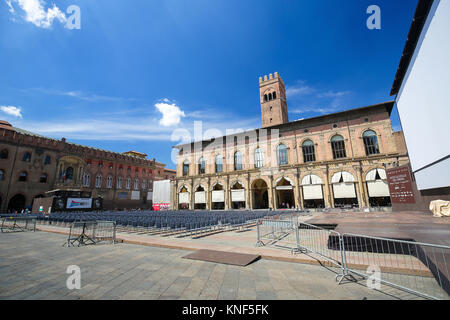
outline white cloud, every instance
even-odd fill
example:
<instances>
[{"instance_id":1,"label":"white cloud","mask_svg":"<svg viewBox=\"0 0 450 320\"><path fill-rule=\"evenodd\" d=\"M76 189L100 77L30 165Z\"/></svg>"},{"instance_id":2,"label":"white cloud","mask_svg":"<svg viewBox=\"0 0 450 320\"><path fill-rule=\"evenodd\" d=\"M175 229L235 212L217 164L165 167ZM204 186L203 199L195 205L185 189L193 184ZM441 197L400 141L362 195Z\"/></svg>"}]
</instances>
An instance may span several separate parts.
<instances>
[{"instance_id":1,"label":"white cloud","mask_svg":"<svg viewBox=\"0 0 450 320\"><path fill-rule=\"evenodd\" d=\"M337 92L331 91L327 91L329 92L319 93L317 96L317 97L322 98L332 98L341 97L348 94L350 92L346 91L335 91Z\"/></svg>"},{"instance_id":2,"label":"white cloud","mask_svg":"<svg viewBox=\"0 0 450 320\"><path fill-rule=\"evenodd\" d=\"M162 100L165 102L156 103L155 106L158 110L160 112L161 112L163 117L160 119L159 124L166 127L171 126L173 126L179 124L181 120L181 117L185 117L185 113L174 103L170 104L168 99L167 98Z\"/></svg>"},{"instance_id":3,"label":"white cloud","mask_svg":"<svg viewBox=\"0 0 450 320\"><path fill-rule=\"evenodd\" d=\"M312 94L310 93L314 92L314 89L309 86L303 84L303 82L298 82L300 83L295 86L288 86L286 90L286 96L289 97L305 95Z\"/></svg>"},{"instance_id":4,"label":"white cloud","mask_svg":"<svg viewBox=\"0 0 450 320\"><path fill-rule=\"evenodd\" d=\"M12 116L19 117L17 118L22 118L21 109L20 107L10 106L0 106L0 110L5 113Z\"/></svg>"},{"instance_id":5,"label":"white cloud","mask_svg":"<svg viewBox=\"0 0 450 320\"><path fill-rule=\"evenodd\" d=\"M7 4L9 8L9 12L11 13L15 13L14 7L12 6L11 1L12 0L5 0L5 1Z\"/></svg>"},{"instance_id":6,"label":"white cloud","mask_svg":"<svg viewBox=\"0 0 450 320\"><path fill-rule=\"evenodd\" d=\"M54 20L57 20L62 23L66 23L67 19L64 13L53 3L53 7L45 9L46 2L43 0L5 0L10 9L8 10L13 14L15 14L15 10L12 3L16 3L25 13L24 20L33 23L35 26L43 28L50 28Z\"/></svg>"}]
</instances>

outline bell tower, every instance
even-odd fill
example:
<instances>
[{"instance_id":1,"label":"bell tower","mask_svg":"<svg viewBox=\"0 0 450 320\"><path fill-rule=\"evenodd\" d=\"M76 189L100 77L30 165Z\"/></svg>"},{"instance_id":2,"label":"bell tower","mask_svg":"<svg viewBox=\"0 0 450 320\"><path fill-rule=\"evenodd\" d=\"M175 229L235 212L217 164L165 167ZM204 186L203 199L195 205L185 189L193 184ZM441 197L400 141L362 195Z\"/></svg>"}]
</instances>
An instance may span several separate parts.
<instances>
[{"instance_id":1,"label":"bell tower","mask_svg":"<svg viewBox=\"0 0 450 320\"><path fill-rule=\"evenodd\" d=\"M284 82L276 71L274 75L270 74L259 78L260 98L262 122L262 128L268 127L289 122L288 117L287 106Z\"/></svg>"}]
</instances>

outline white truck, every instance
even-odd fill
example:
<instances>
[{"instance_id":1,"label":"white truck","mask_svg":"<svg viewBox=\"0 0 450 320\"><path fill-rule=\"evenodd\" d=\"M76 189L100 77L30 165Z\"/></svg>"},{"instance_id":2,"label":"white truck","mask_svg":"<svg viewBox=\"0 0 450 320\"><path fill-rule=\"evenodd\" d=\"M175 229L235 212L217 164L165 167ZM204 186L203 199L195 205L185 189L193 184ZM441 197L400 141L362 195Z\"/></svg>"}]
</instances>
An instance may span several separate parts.
<instances>
[{"instance_id":1,"label":"white truck","mask_svg":"<svg viewBox=\"0 0 450 320\"><path fill-rule=\"evenodd\" d=\"M172 195L172 185L170 180L161 180L153 182L153 187L152 202L153 210L157 211L164 210L173 210Z\"/></svg>"}]
</instances>

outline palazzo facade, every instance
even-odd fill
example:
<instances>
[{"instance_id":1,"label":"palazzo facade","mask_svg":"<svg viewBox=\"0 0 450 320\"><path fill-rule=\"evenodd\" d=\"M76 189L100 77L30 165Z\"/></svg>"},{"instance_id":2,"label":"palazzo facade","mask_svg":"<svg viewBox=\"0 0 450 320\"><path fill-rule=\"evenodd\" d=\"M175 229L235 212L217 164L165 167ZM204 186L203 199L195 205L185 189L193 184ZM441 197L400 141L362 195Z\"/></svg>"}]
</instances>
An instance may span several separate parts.
<instances>
[{"instance_id":1,"label":"palazzo facade","mask_svg":"<svg viewBox=\"0 0 450 320\"><path fill-rule=\"evenodd\" d=\"M177 170L174 197L174 207L180 209L257 209L351 207L389 207L391 204L385 169L409 163L402 131L394 132L391 125L390 116L394 103L393 101L311 118L289 122L284 84L279 73L259 78L262 128L207 140L178 145Z\"/></svg>"}]
</instances>

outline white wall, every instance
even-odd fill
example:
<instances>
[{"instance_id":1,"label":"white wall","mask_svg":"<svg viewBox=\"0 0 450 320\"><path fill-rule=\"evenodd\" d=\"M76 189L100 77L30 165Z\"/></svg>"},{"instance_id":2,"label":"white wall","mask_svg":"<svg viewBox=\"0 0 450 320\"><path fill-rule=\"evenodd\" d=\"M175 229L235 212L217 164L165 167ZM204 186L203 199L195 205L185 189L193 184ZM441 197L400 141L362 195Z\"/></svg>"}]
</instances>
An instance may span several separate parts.
<instances>
[{"instance_id":1,"label":"white wall","mask_svg":"<svg viewBox=\"0 0 450 320\"><path fill-rule=\"evenodd\" d=\"M450 0L443 0L434 2L418 43L417 47L396 100L400 118L405 137L413 171L420 169L450 154ZM450 161L445 161L439 164L439 171L432 167L419 171L415 178L419 189L424 189L450 186Z\"/></svg>"}]
</instances>

